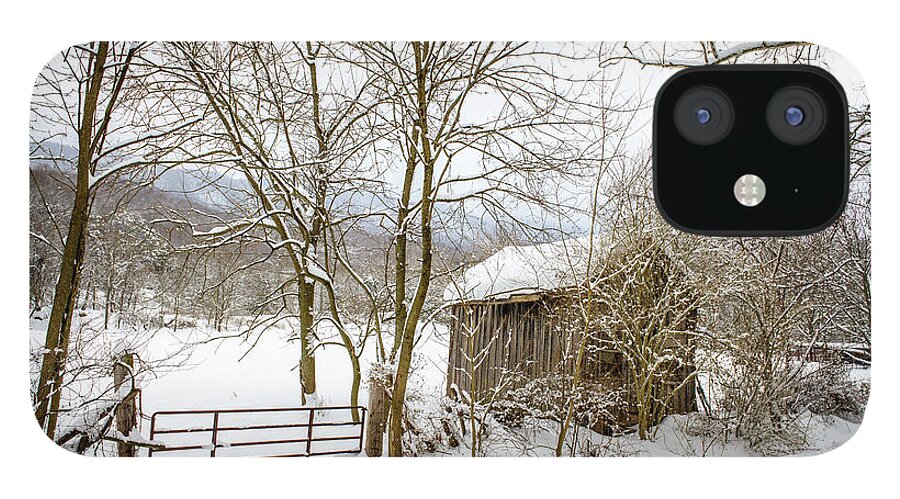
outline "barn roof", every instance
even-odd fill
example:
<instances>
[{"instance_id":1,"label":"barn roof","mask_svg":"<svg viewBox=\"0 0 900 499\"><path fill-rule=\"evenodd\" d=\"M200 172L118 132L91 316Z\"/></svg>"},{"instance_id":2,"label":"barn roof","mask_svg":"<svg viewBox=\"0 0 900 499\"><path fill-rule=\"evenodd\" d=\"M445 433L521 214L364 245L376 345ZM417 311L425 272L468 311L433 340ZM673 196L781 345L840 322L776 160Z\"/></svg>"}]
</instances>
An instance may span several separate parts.
<instances>
[{"instance_id":1,"label":"barn roof","mask_svg":"<svg viewBox=\"0 0 900 499\"><path fill-rule=\"evenodd\" d=\"M482 262L468 269L461 278L454 281L444 289L443 299L450 302L460 301L505 300L517 296L537 293L575 286L584 281L587 268L589 248L589 237L564 240L531 246L507 246ZM596 258L602 245L595 238L594 257Z\"/></svg>"}]
</instances>

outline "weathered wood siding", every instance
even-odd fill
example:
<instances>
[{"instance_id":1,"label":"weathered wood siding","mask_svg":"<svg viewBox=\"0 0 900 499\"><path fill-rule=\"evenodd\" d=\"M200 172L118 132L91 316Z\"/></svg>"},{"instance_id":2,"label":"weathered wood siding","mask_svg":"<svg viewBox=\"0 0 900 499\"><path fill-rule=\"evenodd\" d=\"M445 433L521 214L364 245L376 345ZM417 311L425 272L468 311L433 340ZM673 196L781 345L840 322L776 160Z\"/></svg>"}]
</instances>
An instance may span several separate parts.
<instances>
[{"instance_id":1,"label":"weathered wood siding","mask_svg":"<svg viewBox=\"0 0 900 499\"><path fill-rule=\"evenodd\" d=\"M571 296L561 294L547 295L528 301L489 301L454 304L451 309L447 392L451 395L454 384L458 389L479 397L502 382L504 373L515 372L533 378L552 372L573 372L576 351L582 328L577 317L572 317ZM658 388L669 401L668 413L684 413L696 410L695 384L693 379L686 380L692 370L692 366L686 366L677 381ZM584 362L584 380L597 381L619 378L624 381L624 369L615 369L616 364L621 364L621 355L614 351L598 347Z\"/></svg>"},{"instance_id":2,"label":"weathered wood siding","mask_svg":"<svg viewBox=\"0 0 900 499\"><path fill-rule=\"evenodd\" d=\"M450 354L448 365L448 388L454 384L462 390L472 393L479 393L488 388L497 386L505 370L524 373L533 377L549 370L552 362L553 349L550 336L546 331L545 322L537 303L490 303L472 306L464 305L454 305L451 311Z\"/></svg>"}]
</instances>

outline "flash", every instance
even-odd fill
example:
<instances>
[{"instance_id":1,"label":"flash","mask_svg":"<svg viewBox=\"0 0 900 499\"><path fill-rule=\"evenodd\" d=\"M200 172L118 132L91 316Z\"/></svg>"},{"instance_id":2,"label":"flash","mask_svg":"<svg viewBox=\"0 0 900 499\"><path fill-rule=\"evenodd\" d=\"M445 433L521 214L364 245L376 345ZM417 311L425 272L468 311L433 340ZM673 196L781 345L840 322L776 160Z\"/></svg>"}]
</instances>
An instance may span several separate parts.
<instances>
[{"instance_id":1,"label":"flash","mask_svg":"<svg viewBox=\"0 0 900 499\"><path fill-rule=\"evenodd\" d=\"M766 193L766 188L765 184L761 178L752 174L745 174L738 179L734 186L734 195L738 202L747 207L754 207L761 203L765 197Z\"/></svg>"}]
</instances>

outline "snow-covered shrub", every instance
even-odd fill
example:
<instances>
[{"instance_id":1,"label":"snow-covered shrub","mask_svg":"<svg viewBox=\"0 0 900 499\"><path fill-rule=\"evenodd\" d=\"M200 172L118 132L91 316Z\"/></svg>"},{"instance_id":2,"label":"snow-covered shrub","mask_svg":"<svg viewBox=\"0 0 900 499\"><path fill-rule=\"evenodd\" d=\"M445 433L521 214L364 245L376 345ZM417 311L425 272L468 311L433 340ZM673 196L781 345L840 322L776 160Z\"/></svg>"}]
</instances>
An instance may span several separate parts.
<instances>
[{"instance_id":1,"label":"snow-covered shrub","mask_svg":"<svg viewBox=\"0 0 900 499\"><path fill-rule=\"evenodd\" d=\"M450 413L447 409L447 402L444 398L428 394L418 388L413 390L408 389L406 394L403 427L403 447L404 455L411 456L418 456L439 453L446 448L455 446L458 442L458 437L450 429Z\"/></svg>"},{"instance_id":2,"label":"snow-covered shrub","mask_svg":"<svg viewBox=\"0 0 900 499\"><path fill-rule=\"evenodd\" d=\"M813 372L803 377L798 388L797 399L795 403L795 410L800 411L807 409L816 414L828 416L836 416L855 423L861 423L870 391L870 384L868 380L862 381L853 380L849 375L847 366L839 364L824 364L815 368Z\"/></svg>"},{"instance_id":3,"label":"snow-covered shrub","mask_svg":"<svg viewBox=\"0 0 900 499\"><path fill-rule=\"evenodd\" d=\"M552 373L532 379L523 379L495 404L493 415L497 421L511 428L521 427L523 420L528 417L561 421L565 418L569 402L574 396L574 407L575 421L582 426L593 428L600 428L606 433L616 433L622 430L617 424L627 409L625 387L620 385L589 383L582 383L575 389L571 375Z\"/></svg>"},{"instance_id":4,"label":"snow-covered shrub","mask_svg":"<svg viewBox=\"0 0 900 499\"><path fill-rule=\"evenodd\" d=\"M585 457L625 457L638 455L638 451L633 444L633 441L627 440L620 438L604 438L598 441L587 439L579 441L577 445L577 455Z\"/></svg>"},{"instance_id":5,"label":"snow-covered shrub","mask_svg":"<svg viewBox=\"0 0 900 499\"><path fill-rule=\"evenodd\" d=\"M123 439L115 427L114 418L117 407L125 401L135 401L140 412L140 387L166 370L180 368L190 355L190 346L184 345L162 352L151 351L150 342L159 331L136 326L119 329L107 329L103 327L104 320L103 311L87 311L75 318L60 389L60 399L54 441L64 448L81 454L102 455L115 455L117 446L111 441ZM46 321L32 322L31 356L31 393L33 404L37 406L37 386L43 354ZM133 353L133 367L128 368L129 373L120 388L116 390L114 380L114 367L125 353Z\"/></svg>"},{"instance_id":6,"label":"snow-covered shrub","mask_svg":"<svg viewBox=\"0 0 900 499\"><path fill-rule=\"evenodd\" d=\"M452 417L451 402L442 395L435 392L433 387L423 378L422 373L426 366L427 359L420 355L413 354L409 380L404 398L402 446L404 456L417 456L448 452L449 448L458 446L459 442L458 433L454 431L450 421ZM373 363L368 373L368 385L379 384L387 389L388 393L392 393L394 374L396 366L385 363ZM385 402L390 405L390 399Z\"/></svg>"}]
</instances>

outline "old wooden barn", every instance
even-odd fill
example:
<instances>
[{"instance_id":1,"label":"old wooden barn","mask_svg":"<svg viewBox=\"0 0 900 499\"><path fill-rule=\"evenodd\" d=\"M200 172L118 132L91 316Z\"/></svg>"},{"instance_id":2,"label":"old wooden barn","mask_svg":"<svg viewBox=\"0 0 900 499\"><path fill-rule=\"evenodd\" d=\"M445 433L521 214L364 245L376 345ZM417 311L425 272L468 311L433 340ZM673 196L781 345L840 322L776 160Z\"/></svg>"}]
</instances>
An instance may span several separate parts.
<instances>
[{"instance_id":1,"label":"old wooden barn","mask_svg":"<svg viewBox=\"0 0 900 499\"><path fill-rule=\"evenodd\" d=\"M451 318L447 383L448 395L458 396L463 393L476 399L499 396L526 381L556 374L569 374L573 372L582 337L587 333L583 361L583 385L598 390L620 390L625 393L626 409L591 424L598 431L608 432L621 430L633 424L636 398L629 390L629 377L634 375L626 359L634 353L629 337L609 328L608 306L598 299L588 313L590 317L585 327L585 282L587 254L598 254L597 245L589 251L586 240L568 240L528 247L507 247L469 270L461 281L450 285L445 291L444 298L449 304ZM651 387L659 415L696 411L693 357L690 334L670 334L664 349L678 353L680 361L666 369L666 376L660 376ZM691 311L671 319L668 329L688 332L694 327L696 313ZM607 286L633 285L634 279L625 274L621 279L611 280ZM667 259L666 255L658 252L654 258ZM639 265L634 268L646 269L648 265Z\"/></svg>"}]
</instances>

